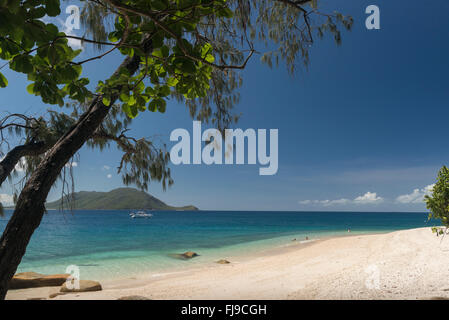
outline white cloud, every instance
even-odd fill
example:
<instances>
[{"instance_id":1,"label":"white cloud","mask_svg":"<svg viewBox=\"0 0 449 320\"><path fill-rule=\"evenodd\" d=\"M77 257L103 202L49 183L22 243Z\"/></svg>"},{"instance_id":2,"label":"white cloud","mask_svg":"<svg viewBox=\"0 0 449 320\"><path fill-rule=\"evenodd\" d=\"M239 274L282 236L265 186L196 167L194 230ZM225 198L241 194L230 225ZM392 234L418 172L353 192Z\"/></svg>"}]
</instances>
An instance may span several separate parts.
<instances>
[{"instance_id":1,"label":"white cloud","mask_svg":"<svg viewBox=\"0 0 449 320\"><path fill-rule=\"evenodd\" d=\"M110 166L106 165L104 165L103 168L105 170L109 170L112 168Z\"/></svg>"},{"instance_id":2,"label":"white cloud","mask_svg":"<svg viewBox=\"0 0 449 320\"><path fill-rule=\"evenodd\" d=\"M109 179L113 178L112 177L112 174L108 174L107 177Z\"/></svg>"},{"instance_id":3,"label":"white cloud","mask_svg":"<svg viewBox=\"0 0 449 320\"><path fill-rule=\"evenodd\" d=\"M363 195L355 198L354 201L354 203L363 204L368 204L384 202L382 197L378 197L377 194L377 193L374 193L368 192Z\"/></svg>"},{"instance_id":4,"label":"white cloud","mask_svg":"<svg viewBox=\"0 0 449 320\"><path fill-rule=\"evenodd\" d=\"M13 196L8 194L0 194L0 203L4 206L10 206L14 204L13 201Z\"/></svg>"},{"instance_id":5,"label":"white cloud","mask_svg":"<svg viewBox=\"0 0 449 320\"><path fill-rule=\"evenodd\" d=\"M82 44L81 40L70 38L68 38L68 42L67 44L75 50L81 49L85 49L84 48ZM76 36L71 30L67 30L65 31L66 35L71 36Z\"/></svg>"},{"instance_id":6,"label":"white cloud","mask_svg":"<svg viewBox=\"0 0 449 320\"><path fill-rule=\"evenodd\" d=\"M376 194L378 193L368 192L363 195L359 196L352 200L344 198L331 200L305 200L299 201L300 204L305 205L318 205L327 207L330 206L338 205L361 204L373 204L382 202L384 199Z\"/></svg>"},{"instance_id":7,"label":"white cloud","mask_svg":"<svg viewBox=\"0 0 449 320\"><path fill-rule=\"evenodd\" d=\"M430 195L433 189L434 185L435 184L431 184L421 189L418 188L414 189L412 193L408 194L401 195L396 198L396 202L403 204L416 203L422 203L424 200L424 196L426 195Z\"/></svg>"}]
</instances>

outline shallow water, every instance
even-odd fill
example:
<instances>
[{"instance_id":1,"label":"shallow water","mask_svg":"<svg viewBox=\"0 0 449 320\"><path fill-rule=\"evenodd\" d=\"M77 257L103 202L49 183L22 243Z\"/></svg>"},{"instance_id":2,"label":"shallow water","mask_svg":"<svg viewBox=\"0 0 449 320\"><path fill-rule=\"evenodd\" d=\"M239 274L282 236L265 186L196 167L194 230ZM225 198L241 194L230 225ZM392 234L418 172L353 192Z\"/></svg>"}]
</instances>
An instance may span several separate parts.
<instances>
[{"instance_id":1,"label":"shallow water","mask_svg":"<svg viewBox=\"0 0 449 320\"><path fill-rule=\"evenodd\" d=\"M257 212L237 211L153 212L154 217L150 219L131 219L126 211L108 211L75 211L75 213L52 211L46 214L40 226L33 236L18 271L33 271L43 273L64 273L68 265L78 265L82 279L110 279L126 277L149 272L163 272L174 269L206 263L231 256L248 255L267 248L289 244L292 239L303 240L307 237L313 239L348 234L347 229L351 228L351 234L375 233L437 225L434 221L427 221L427 213L372 213L350 212ZM175 259L169 255L193 250L201 255L196 258L188 261ZM0 231L4 229L11 213L7 211L5 216L0 219Z\"/></svg>"}]
</instances>

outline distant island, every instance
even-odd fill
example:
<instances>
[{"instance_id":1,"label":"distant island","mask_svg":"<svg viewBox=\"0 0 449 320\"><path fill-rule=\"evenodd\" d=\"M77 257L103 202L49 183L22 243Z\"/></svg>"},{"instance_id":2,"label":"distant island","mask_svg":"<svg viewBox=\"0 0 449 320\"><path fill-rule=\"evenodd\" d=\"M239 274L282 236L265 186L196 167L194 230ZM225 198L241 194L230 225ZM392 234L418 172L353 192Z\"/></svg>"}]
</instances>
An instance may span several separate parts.
<instances>
[{"instance_id":1,"label":"distant island","mask_svg":"<svg viewBox=\"0 0 449 320\"><path fill-rule=\"evenodd\" d=\"M161 210L168 211L172 210L193 211L199 210L198 208L191 205L180 207L171 206L143 191L132 188L119 188L108 192L84 191L73 193L73 208L81 210L127 210L137 209L154 210ZM60 209L62 197L61 199L46 204L46 209ZM65 206L68 204L65 201Z\"/></svg>"}]
</instances>

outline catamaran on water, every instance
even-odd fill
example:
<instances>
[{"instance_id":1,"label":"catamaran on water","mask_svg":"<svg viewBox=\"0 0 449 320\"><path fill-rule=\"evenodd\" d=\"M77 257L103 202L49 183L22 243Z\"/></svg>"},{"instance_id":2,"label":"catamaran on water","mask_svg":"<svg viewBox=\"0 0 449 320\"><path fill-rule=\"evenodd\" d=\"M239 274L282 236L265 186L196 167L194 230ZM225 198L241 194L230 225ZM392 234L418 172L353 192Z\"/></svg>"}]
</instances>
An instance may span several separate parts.
<instances>
[{"instance_id":1,"label":"catamaran on water","mask_svg":"<svg viewBox=\"0 0 449 320\"><path fill-rule=\"evenodd\" d=\"M139 210L141 211L133 212L132 212L129 214L131 218L149 218L153 217L153 214L147 212L143 210Z\"/></svg>"}]
</instances>

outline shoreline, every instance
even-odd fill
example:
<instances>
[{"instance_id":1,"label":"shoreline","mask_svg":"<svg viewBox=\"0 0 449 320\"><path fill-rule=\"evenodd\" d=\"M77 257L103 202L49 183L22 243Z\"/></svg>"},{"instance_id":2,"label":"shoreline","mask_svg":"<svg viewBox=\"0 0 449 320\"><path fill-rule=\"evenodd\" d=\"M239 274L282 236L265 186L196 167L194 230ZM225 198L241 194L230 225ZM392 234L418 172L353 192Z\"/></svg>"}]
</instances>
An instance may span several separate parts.
<instances>
[{"instance_id":1,"label":"shoreline","mask_svg":"<svg viewBox=\"0 0 449 320\"><path fill-rule=\"evenodd\" d=\"M314 239L304 240L289 240L290 236L282 236L263 240L261 241L285 239L287 242L280 245L271 243L257 248L253 248L246 254L241 250L234 250L232 254L228 256L223 256L223 259L232 261L228 266L232 264L236 265L248 263L257 259L262 259L266 257L273 257L298 251L318 244L321 242L343 238L351 238L361 236L366 236L387 234L390 232L369 232L360 234L354 233L329 235ZM104 280L100 283L116 288L120 288L120 284L129 285L130 280L138 282L151 280L155 278L174 277L178 275L193 273L200 273L207 270L213 270L220 266L214 258L207 261L202 261L194 264L181 266L181 265L170 267L165 270L148 271L142 272L136 275L126 276L120 276ZM194 262L194 260L185 262Z\"/></svg>"},{"instance_id":2,"label":"shoreline","mask_svg":"<svg viewBox=\"0 0 449 320\"><path fill-rule=\"evenodd\" d=\"M191 266L178 271L144 273L138 276L101 282L104 291L70 294L58 296L50 300L83 299L116 299L127 296L141 296L150 299L196 299L200 300L217 299L417 299L429 299L435 297L449 298L449 286L443 286L449 275L449 241L440 243L441 238L432 233L430 227L377 234L351 235L340 236L303 243L287 243L282 247L268 249L246 257L229 257L230 264L222 265L213 262L200 266ZM57 292L59 288L40 288L34 289L10 290L6 299L48 298L51 293Z\"/></svg>"},{"instance_id":3,"label":"shoreline","mask_svg":"<svg viewBox=\"0 0 449 320\"><path fill-rule=\"evenodd\" d=\"M147 262L151 259L151 265L145 265L140 259L127 261L126 257L122 260L118 257L113 259L84 261L80 265L77 261L86 259L82 256L74 256L69 259L64 257L65 261L56 261L57 268L50 270L46 270L46 266L51 264L47 261L41 265L35 266L27 264L20 266L16 273L27 272L35 272L45 274L59 274L64 273L67 265L78 265L80 268L81 279L100 281L101 283L121 281L128 279L140 278L154 274L176 273L198 269L209 266L214 266L216 261L223 259L237 261L245 261L262 256L277 254L306 244L333 238L372 234L385 233L390 231L365 231L353 231L350 233L343 231L312 232L306 234L299 232L278 235L262 239L248 241L216 248L200 248L185 246L183 250L173 251L151 258L142 256ZM194 251L200 255L192 259L177 259L172 256L185 252L186 251ZM91 265L95 268L100 264L103 270L90 269ZM141 266L143 270L136 270L137 266ZM166 259L162 262L157 259ZM113 255L114 251L107 253ZM108 270L108 268L116 268L112 270ZM116 264L119 260L120 266ZM308 236L309 240L305 239Z\"/></svg>"}]
</instances>

